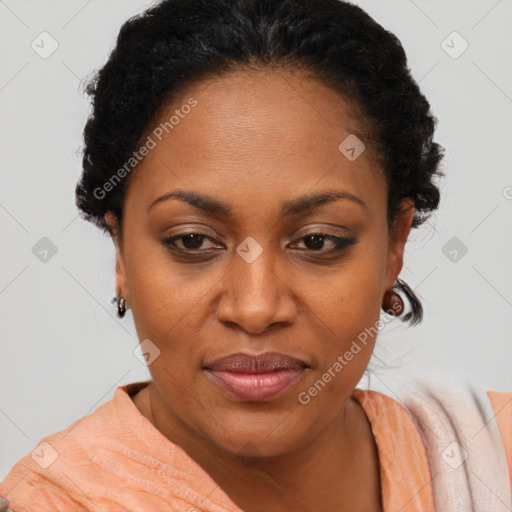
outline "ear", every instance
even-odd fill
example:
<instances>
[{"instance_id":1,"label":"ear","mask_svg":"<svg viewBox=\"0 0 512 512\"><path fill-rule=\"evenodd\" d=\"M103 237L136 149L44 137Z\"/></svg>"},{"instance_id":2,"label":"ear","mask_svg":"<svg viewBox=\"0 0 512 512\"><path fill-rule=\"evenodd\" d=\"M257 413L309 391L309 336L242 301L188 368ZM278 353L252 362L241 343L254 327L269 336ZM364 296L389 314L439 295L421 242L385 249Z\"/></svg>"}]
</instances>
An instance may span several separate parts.
<instances>
[{"instance_id":1,"label":"ear","mask_svg":"<svg viewBox=\"0 0 512 512\"><path fill-rule=\"evenodd\" d=\"M115 275L115 287L117 296L119 297L123 296L128 303L126 277L123 254L123 249L118 229L118 224L116 216L111 212L107 212L104 217L106 222L109 227L116 250Z\"/></svg>"},{"instance_id":2,"label":"ear","mask_svg":"<svg viewBox=\"0 0 512 512\"><path fill-rule=\"evenodd\" d=\"M403 254L406 241L410 231L414 213L414 203L411 199L407 198L401 201L399 208L399 212L390 229L387 261L385 283L385 290L392 288L395 283L396 279L403 267Z\"/></svg>"}]
</instances>

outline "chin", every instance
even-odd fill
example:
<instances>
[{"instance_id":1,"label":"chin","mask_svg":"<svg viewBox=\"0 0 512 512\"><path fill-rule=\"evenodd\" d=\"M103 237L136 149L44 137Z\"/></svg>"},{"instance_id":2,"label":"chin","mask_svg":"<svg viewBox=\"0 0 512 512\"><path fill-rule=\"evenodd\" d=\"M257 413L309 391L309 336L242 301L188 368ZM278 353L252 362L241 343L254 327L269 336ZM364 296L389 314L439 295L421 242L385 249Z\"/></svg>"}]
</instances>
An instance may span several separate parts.
<instances>
[{"instance_id":1,"label":"chin","mask_svg":"<svg viewBox=\"0 0 512 512\"><path fill-rule=\"evenodd\" d=\"M305 424L301 430L297 430L292 417L289 412L283 413L276 415L271 415L266 418L258 419L238 416L236 420L229 421L230 415L224 415L222 424L216 424L219 428L214 432L204 432L210 441L221 449L234 455L245 457L259 458L264 457L273 457L285 454L297 449L303 444L307 444L308 438L312 433L312 429Z\"/></svg>"}]
</instances>

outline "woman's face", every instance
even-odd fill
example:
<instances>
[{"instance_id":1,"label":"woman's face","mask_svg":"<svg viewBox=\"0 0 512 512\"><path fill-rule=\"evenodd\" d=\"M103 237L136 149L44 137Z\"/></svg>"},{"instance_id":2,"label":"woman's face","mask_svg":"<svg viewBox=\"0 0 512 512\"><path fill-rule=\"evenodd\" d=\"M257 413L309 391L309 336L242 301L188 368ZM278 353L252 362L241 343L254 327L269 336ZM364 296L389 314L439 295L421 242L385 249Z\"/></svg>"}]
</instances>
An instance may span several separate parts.
<instances>
[{"instance_id":1,"label":"woman's face","mask_svg":"<svg viewBox=\"0 0 512 512\"><path fill-rule=\"evenodd\" d=\"M272 456L291 451L310 441L337 418L366 369L373 349L383 296L401 270L404 245L414 209L405 211L390 236L386 219L388 188L381 169L353 136L356 126L344 101L336 93L303 76L282 71L251 71L207 80L189 88L158 121L168 125L153 125L147 133L155 144L131 177L125 201L122 246L117 249L116 286L132 311L138 335L149 355L149 369L166 409L165 414L222 449L236 454ZM273 397L257 400L238 397L217 384L205 366L214 360L238 352L252 353L279 352L307 363L295 382ZM196 200L173 198L157 201L162 195L180 190ZM319 233L337 238L330 239L310 236Z\"/></svg>"}]
</instances>

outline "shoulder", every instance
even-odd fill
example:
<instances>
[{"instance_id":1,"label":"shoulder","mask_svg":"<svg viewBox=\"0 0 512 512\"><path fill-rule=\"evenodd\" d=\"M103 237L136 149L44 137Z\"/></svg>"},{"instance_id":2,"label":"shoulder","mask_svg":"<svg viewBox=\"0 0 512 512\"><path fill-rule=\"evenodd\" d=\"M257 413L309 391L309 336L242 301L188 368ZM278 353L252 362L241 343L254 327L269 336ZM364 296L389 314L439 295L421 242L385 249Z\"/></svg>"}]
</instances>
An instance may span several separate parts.
<instances>
[{"instance_id":1,"label":"shoulder","mask_svg":"<svg viewBox=\"0 0 512 512\"><path fill-rule=\"evenodd\" d=\"M443 384L414 379L389 387L392 397L376 391L361 391L367 409L377 418L382 418L383 414L392 414L403 421L404 411L416 424L428 454L431 468L436 474L441 470L445 475L448 465L453 470L460 467L478 473L472 464L477 464L480 471L484 468L503 489L512 488L512 392L488 391L467 382L458 382Z\"/></svg>"},{"instance_id":2,"label":"shoulder","mask_svg":"<svg viewBox=\"0 0 512 512\"><path fill-rule=\"evenodd\" d=\"M499 428L506 453L509 473L511 486L512 488L512 392L505 392L488 390L487 392L495 415L495 419Z\"/></svg>"},{"instance_id":3,"label":"shoulder","mask_svg":"<svg viewBox=\"0 0 512 512\"><path fill-rule=\"evenodd\" d=\"M91 481L91 475L103 475L109 463L109 446L123 435L123 428L117 412L116 401L120 393L126 393L122 387L118 387L113 398L97 408L91 413L75 421L65 429L42 438L30 453L21 458L11 469L6 478L0 484L0 496L7 498L11 509L15 512L27 512L35 510L43 512L57 509L76 510L89 510L91 503L83 493L87 481Z\"/></svg>"},{"instance_id":4,"label":"shoulder","mask_svg":"<svg viewBox=\"0 0 512 512\"><path fill-rule=\"evenodd\" d=\"M431 484L432 477L429 466L427 454L419 431L413 419L402 405L396 400L379 391L356 389L353 394L353 398L360 403L366 414L371 425L377 446L379 457L383 502L386 510L398 510L403 509L404 503L408 503L410 510L434 510L434 505Z\"/></svg>"},{"instance_id":5,"label":"shoulder","mask_svg":"<svg viewBox=\"0 0 512 512\"><path fill-rule=\"evenodd\" d=\"M380 419L384 416L393 416L396 420L410 417L415 404L420 403L420 407L430 407L433 401L438 401L448 413L450 408L461 405L459 399L464 389L461 385L456 391L440 386L433 386L423 381L418 381L408 390L401 390L396 394L389 392L393 397L379 391L371 390L356 389L353 396L363 407L367 413L375 420ZM494 423L498 426L509 462L512 457L512 392L507 392L488 390L479 394L478 401L488 401L487 420ZM467 401L462 404L468 407L472 403L477 401L474 395L474 389L467 388ZM451 415L467 413L459 407L451 411Z\"/></svg>"}]
</instances>

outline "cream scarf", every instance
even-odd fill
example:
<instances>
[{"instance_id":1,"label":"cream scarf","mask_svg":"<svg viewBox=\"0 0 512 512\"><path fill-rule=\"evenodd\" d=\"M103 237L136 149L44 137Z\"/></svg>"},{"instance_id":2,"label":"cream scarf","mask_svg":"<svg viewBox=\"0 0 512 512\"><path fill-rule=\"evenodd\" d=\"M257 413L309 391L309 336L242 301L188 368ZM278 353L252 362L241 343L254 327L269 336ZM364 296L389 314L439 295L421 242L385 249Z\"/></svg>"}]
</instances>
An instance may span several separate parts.
<instances>
[{"instance_id":1,"label":"cream scarf","mask_svg":"<svg viewBox=\"0 0 512 512\"><path fill-rule=\"evenodd\" d=\"M449 388L423 380L408 383L398 400L411 415L418 428L425 445L431 470L436 512L512 512L512 491L510 485L506 456L502 439L489 398L486 393L467 383L460 383Z\"/></svg>"}]
</instances>

